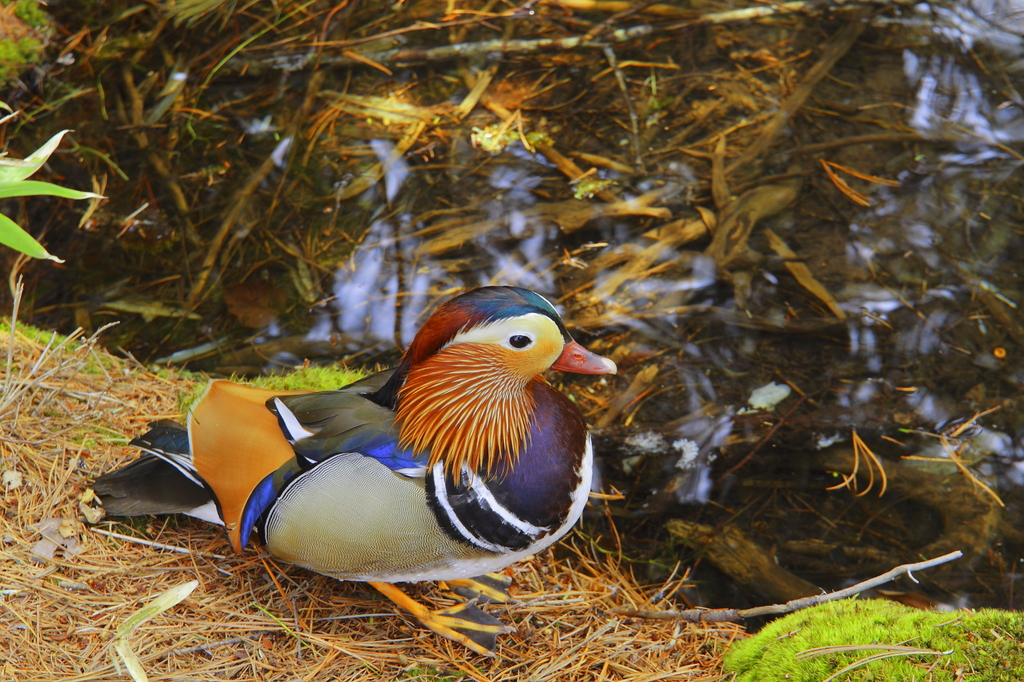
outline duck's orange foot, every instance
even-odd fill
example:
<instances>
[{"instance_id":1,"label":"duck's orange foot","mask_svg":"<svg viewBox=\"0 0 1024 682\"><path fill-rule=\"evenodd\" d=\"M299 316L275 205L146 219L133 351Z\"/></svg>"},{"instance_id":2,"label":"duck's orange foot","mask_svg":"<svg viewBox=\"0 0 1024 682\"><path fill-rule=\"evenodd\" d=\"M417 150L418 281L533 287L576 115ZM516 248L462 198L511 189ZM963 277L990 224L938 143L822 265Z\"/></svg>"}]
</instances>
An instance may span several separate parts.
<instances>
[{"instance_id":1,"label":"duck's orange foot","mask_svg":"<svg viewBox=\"0 0 1024 682\"><path fill-rule=\"evenodd\" d=\"M455 593L469 600L476 599L478 603L507 603L510 599L507 589L511 585L512 579L504 574L496 573L491 573L473 578L449 580L444 583Z\"/></svg>"},{"instance_id":2,"label":"duck's orange foot","mask_svg":"<svg viewBox=\"0 0 1024 682\"><path fill-rule=\"evenodd\" d=\"M498 634L515 631L480 609L472 601L437 611L431 611L390 583L370 582L372 586L408 612L427 628L438 634L461 644L482 655L493 656Z\"/></svg>"}]
</instances>

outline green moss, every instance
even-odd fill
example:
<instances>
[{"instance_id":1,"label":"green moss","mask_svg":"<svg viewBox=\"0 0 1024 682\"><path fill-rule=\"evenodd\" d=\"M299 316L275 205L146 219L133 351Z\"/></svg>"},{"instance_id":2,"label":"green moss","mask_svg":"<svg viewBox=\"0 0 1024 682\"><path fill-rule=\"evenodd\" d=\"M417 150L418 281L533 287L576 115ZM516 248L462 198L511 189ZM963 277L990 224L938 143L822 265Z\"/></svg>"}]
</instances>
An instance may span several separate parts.
<instances>
[{"instance_id":1,"label":"green moss","mask_svg":"<svg viewBox=\"0 0 1024 682\"><path fill-rule=\"evenodd\" d=\"M468 679L467 675L460 673L447 673L428 666L413 666L405 671L405 677L398 678L404 680L415 680L421 682L457 682Z\"/></svg>"},{"instance_id":2,"label":"green moss","mask_svg":"<svg viewBox=\"0 0 1024 682\"><path fill-rule=\"evenodd\" d=\"M335 390L365 377L365 373L336 366L311 366L286 374L280 374L243 380L232 377L233 381L256 387L279 391L290 391L297 390L320 391ZM195 383L186 383L177 401L183 414L196 402L205 390L208 382L204 379L199 381L199 375L195 375L196 379Z\"/></svg>"},{"instance_id":3,"label":"green moss","mask_svg":"<svg viewBox=\"0 0 1024 682\"><path fill-rule=\"evenodd\" d=\"M56 345L63 341L66 337L55 332L44 330L21 322L17 322L16 331L33 342L45 345L55 336L54 345ZM0 335L7 336L10 332L10 318L0 318Z\"/></svg>"},{"instance_id":4,"label":"green moss","mask_svg":"<svg viewBox=\"0 0 1024 682\"><path fill-rule=\"evenodd\" d=\"M41 53L42 45L28 38L13 40L5 37L0 39L0 81L5 83L22 72L28 65L38 61L37 57Z\"/></svg>"},{"instance_id":5,"label":"green moss","mask_svg":"<svg viewBox=\"0 0 1024 682\"><path fill-rule=\"evenodd\" d=\"M208 381L187 381L181 383L181 389L178 395L177 402L179 411L182 415L186 414L193 404L199 399L206 388Z\"/></svg>"},{"instance_id":6,"label":"green moss","mask_svg":"<svg viewBox=\"0 0 1024 682\"><path fill-rule=\"evenodd\" d=\"M18 321L16 332L38 346L57 348L66 342L67 337L57 332L41 329ZM120 361L105 353L95 353L88 356L80 369L84 374L99 374L103 371L100 365L108 371L120 367ZM10 318L0 318L0 347L5 347L9 340L10 328ZM66 345L58 352L61 359L68 357L78 348L81 341L89 335L82 335L70 344Z\"/></svg>"},{"instance_id":7,"label":"green moss","mask_svg":"<svg viewBox=\"0 0 1024 682\"><path fill-rule=\"evenodd\" d=\"M752 638L735 643L725 657L726 670L736 673L736 682L821 682L849 666L853 667L835 679L845 682L885 681L974 682L1014 682L1024 679L1024 614L994 610L971 612L935 612L923 611L880 600L847 600L822 605L792 614L771 623ZM866 663L867 658L893 652L896 646L911 647L937 653L904 653ZM844 647L815 654L812 650L821 647Z\"/></svg>"},{"instance_id":8,"label":"green moss","mask_svg":"<svg viewBox=\"0 0 1024 682\"><path fill-rule=\"evenodd\" d=\"M286 374L280 374L261 377L246 381L250 385L273 390L301 390L322 391L338 389L365 377L365 373L336 366L311 366Z\"/></svg>"},{"instance_id":9,"label":"green moss","mask_svg":"<svg viewBox=\"0 0 1024 682\"><path fill-rule=\"evenodd\" d=\"M40 62L46 43L46 35L49 31L50 19L35 0L18 0L15 5L13 14L9 14L4 20L2 36L0 36L0 83L5 83L22 72L30 65ZM11 2L3 2L5 9L10 6Z\"/></svg>"},{"instance_id":10,"label":"green moss","mask_svg":"<svg viewBox=\"0 0 1024 682\"><path fill-rule=\"evenodd\" d=\"M42 4L34 0L20 0L16 3L13 14L30 26L37 30L48 30L50 26L50 17L42 8ZM4 6L9 6L10 2L3 2Z\"/></svg>"}]
</instances>

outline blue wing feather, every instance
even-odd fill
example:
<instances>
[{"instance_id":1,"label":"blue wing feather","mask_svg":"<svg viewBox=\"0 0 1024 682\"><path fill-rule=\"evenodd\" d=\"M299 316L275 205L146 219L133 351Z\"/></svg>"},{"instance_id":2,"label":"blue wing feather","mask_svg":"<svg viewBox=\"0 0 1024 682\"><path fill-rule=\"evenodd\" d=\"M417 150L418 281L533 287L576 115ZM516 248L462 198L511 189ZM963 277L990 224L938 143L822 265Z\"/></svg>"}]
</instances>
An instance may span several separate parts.
<instances>
[{"instance_id":1,"label":"blue wing feather","mask_svg":"<svg viewBox=\"0 0 1024 682\"><path fill-rule=\"evenodd\" d=\"M408 448L400 448L395 440L391 438L382 438L375 441L371 440L355 451L367 456L374 458L392 470L408 475L412 474L418 477L425 476L428 455L424 454L417 456Z\"/></svg>"},{"instance_id":2,"label":"blue wing feather","mask_svg":"<svg viewBox=\"0 0 1024 682\"><path fill-rule=\"evenodd\" d=\"M313 466L336 454L347 452L352 452L376 459L389 468L396 471L409 470L425 470L428 455L424 453L418 456L410 449L400 447L394 434L374 432L367 428L356 428L349 432L327 439L320 439L314 436L297 441L292 445L298 457L305 462L305 466Z\"/></svg>"},{"instance_id":3,"label":"blue wing feather","mask_svg":"<svg viewBox=\"0 0 1024 682\"><path fill-rule=\"evenodd\" d=\"M280 491L279 486L275 484L276 471L263 478L250 495L246 503L239 521L239 547L245 547L252 532L258 520L264 513L277 499Z\"/></svg>"}]
</instances>

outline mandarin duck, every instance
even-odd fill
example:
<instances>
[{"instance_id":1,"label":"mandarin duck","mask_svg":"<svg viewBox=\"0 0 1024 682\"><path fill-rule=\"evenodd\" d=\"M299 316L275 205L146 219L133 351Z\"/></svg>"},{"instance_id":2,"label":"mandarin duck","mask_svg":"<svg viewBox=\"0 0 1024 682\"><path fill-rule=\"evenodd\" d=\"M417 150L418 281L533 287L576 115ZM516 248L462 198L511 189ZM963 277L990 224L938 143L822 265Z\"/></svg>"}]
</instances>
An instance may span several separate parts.
<instances>
[{"instance_id":1,"label":"mandarin duck","mask_svg":"<svg viewBox=\"0 0 1024 682\"><path fill-rule=\"evenodd\" d=\"M335 391L280 392L213 380L188 413L186 425L161 420L131 443L145 452L140 459L98 478L93 485L108 514L118 516L181 513L223 525L234 550L241 553L255 530L273 558L342 580L367 581L430 629L483 654L491 654L503 624L469 602L433 613L391 583L443 580L482 598L503 599L508 580L492 574L553 544L570 530L581 515L590 491L593 457L590 434L577 406L541 378L546 369L593 374L616 373L615 362L590 352L571 338L553 305L533 291L515 287L484 287L459 295L440 306L418 332L395 369L378 373Z\"/></svg>"}]
</instances>

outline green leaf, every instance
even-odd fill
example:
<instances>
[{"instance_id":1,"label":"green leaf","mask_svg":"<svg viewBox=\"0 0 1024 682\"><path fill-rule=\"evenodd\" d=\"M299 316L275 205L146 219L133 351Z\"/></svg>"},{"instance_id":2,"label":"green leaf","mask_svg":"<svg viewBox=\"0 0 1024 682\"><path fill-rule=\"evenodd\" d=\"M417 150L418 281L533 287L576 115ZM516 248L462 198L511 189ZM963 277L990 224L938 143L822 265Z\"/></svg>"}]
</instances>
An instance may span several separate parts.
<instances>
[{"instance_id":1,"label":"green leaf","mask_svg":"<svg viewBox=\"0 0 1024 682\"><path fill-rule=\"evenodd\" d=\"M23 180L15 183L0 183L0 198L5 198L21 196L32 196L47 195L76 200L84 199L105 198L101 195L90 192L75 190L51 183L38 181Z\"/></svg>"},{"instance_id":2,"label":"green leaf","mask_svg":"<svg viewBox=\"0 0 1024 682\"><path fill-rule=\"evenodd\" d=\"M7 216L0 214L0 242L32 257L49 259L62 264L63 260L52 255L30 235Z\"/></svg>"},{"instance_id":3,"label":"green leaf","mask_svg":"<svg viewBox=\"0 0 1024 682\"><path fill-rule=\"evenodd\" d=\"M129 634L138 626L166 610L176 605L190 595L198 585L198 581L194 580L165 591L151 601L147 605L130 616L118 629L115 634L115 638L122 638Z\"/></svg>"},{"instance_id":4,"label":"green leaf","mask_svg":"<svg viewBox=\"0 0 1024 682\"><path fill-rule=\"evenodd\" d=\"M26 158L22 160L16 159L0 158L0 186L15 182L22 181L37 171L48 159L59 144L62 138L70 130L63 130L52 137L42 146Z\"/></svg>"},{"instance_id":5,"label":"green leaf","mask_svg":"<svg viewBox=\"0 0 1024 682\"><path fill-rule=\"evenodd\" d=\"M128 637L137 627L162 612L176 605L190 595L198 585L198 581L193 580L165 591L152 600L148 604L131 615L116 631L113 647L127 669L129 674L135 682L148 682L148 678L140 661L130 645Z\"/></svg>"}]
</instances>

